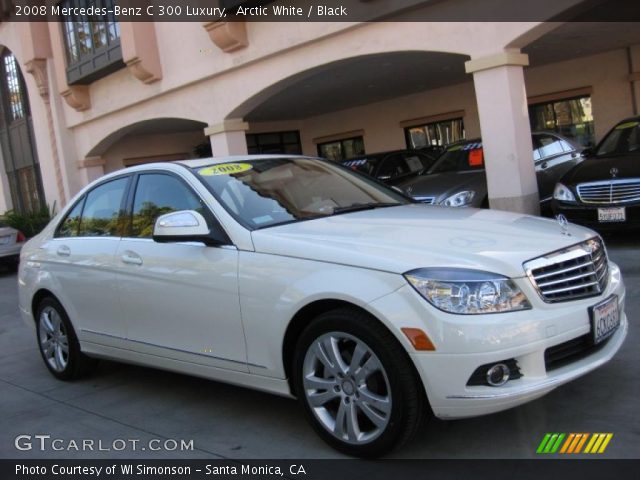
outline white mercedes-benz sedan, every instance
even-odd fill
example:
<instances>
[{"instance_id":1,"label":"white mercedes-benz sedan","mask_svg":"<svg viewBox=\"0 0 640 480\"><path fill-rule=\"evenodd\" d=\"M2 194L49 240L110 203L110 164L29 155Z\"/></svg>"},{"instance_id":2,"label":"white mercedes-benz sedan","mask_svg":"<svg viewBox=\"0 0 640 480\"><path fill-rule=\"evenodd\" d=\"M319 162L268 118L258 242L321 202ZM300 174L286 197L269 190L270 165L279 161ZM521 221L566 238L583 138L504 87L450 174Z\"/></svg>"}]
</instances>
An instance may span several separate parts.
<instances>
[{"instance_id":1,"label":"white mercedes-benz sedan","mask_svg":"<svg viewBox=\"0 0 640 480\"><path fill-rule=\"evenodd\" d=\"M332 162L305 157L245 156L137 166L104 176L81 191L43 232L23 246L19 276L19 305L24 321L35 328L40 353L48 370L59 379L71 380L89 371L100 357L190 374L298 398L316 432L332 446L353 456L383 455L423 428L422 418L432 413L441 418L459 418L496 412L528 402L608 362L620 348L627 333L624 286L618 266L609 261L602 239L589 229L552 220L498 211L451 208L416 204L398 192Z\"/></svg>"}]
</instances>

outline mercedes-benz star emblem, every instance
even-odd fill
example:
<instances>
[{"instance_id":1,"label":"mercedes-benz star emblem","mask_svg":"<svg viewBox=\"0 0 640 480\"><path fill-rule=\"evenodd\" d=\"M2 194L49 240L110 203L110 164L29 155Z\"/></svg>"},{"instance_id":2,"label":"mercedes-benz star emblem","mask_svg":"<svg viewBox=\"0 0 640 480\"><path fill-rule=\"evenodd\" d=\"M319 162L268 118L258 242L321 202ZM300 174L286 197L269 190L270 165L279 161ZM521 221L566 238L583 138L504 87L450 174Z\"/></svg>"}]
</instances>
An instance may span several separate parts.
<instances>
[{"instance_id":1,"label":"mercedes-benz star emblem","mask_svg":"<svg viewBox=\"0 0 640 480\"><path fill-rule=\"evenodd\" d=\"M610 173L612 177L612 178L616 178L618 174L619 171L617 167L613 167L610 169Z\"/></svg>"},{"instance_id":2,"label":"mercedes-benz star emblem","mask_svg":"<svg viewBox=\"0 0 640 480\"><path fill-rule=\"evenodd\" d=\"M561 230L561 233L564 235L571 236L568 226L569 223L566 217L562 214L559 214L556 216L556 220L560 226Z\"/></svg>"}]
</instances>

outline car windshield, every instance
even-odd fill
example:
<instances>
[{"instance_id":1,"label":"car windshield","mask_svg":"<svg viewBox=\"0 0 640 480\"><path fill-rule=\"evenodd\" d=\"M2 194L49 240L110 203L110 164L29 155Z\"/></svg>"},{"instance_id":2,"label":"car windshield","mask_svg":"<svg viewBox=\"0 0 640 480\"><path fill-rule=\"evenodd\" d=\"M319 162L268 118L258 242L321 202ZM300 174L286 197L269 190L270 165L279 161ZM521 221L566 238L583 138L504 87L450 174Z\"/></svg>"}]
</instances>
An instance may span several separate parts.
<instances>
[{"instance_id":1,"label":"car windshield","mask_svg":"<svg viewBox=\"0 0 640 480\"><path fill-rule=\"evenodd\" d=\"M471 143L456 144L448 147L429 171L428 174L459 171L472 171L484 169L484 162L482 142L469 142Z\"/></svg>"},{"instance_id":2,"label":"car windshield","mask_svg":"<svg viewBox=\"0 0 640 480\"><path fill-rule=\"evenodd\" d=\"M600 144L595 155L624 154L636 151L640 151L640 121L636 120L622 123L616 126L605 138Z\"/></svg>"},{"instance_id":3,"label":"car windshield","mask_svg":"<svg viewBox=\"0 0 640 480\"><path fill-rule=\"evenodd\" d=\"M256 229L355 211L407 204L411 201L401 194L359 174L330 161L300 157L296 158L274 158L223 163L198 168L195 172L223 206L241 223L251 229Z\"/></svg>"}]
</instances>

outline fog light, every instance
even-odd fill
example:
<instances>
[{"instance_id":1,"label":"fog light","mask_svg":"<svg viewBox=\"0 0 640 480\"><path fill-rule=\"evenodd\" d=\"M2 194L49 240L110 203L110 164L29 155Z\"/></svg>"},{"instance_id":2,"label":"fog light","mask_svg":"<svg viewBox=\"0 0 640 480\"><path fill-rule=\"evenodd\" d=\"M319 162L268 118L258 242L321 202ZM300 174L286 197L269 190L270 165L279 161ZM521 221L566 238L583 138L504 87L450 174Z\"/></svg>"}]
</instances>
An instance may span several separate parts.
<instances>
[{"instance_id":1,"label":"fog light","mask_svg":"<svg viewBox=\"0 0 640 480\"><path fill-rule=\"evenodd\" d=\"M509 379L510 375L510 370L508 366L503 363L500 363L493 366L487 370L486 376L486 380L488 384L495 387L504 385Z\"/></svg>"}]
</instances>

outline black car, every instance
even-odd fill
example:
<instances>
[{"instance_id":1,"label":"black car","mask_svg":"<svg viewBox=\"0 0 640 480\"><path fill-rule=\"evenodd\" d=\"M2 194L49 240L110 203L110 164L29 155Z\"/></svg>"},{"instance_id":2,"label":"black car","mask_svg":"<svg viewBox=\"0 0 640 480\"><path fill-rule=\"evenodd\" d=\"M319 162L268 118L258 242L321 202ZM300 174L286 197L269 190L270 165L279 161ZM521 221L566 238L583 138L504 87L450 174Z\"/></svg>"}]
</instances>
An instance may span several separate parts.
<instances>
[{"instance_id":1,"label":"black car","mask_svg":"<svg viewBox=\"0 0 640 480\"><path fill-rule=\"evenodd\" d=\"M344 166L371 176L389 185L395 185L412 177L426 172L436 161L436 157L427 153L414 150L397 150L393 151L383 152L351 158L342 162Z\"/></svg>"},{"instance_id":2,"label":"black car","mask_svg":"<svg viewBox=\"0 0 640 480\"><path fill-rule=\"evenodd\" d=\"M593 152L588 152L585 160L565 174L555 186L552 205L554 214L563 214L569 221L601 230L608 230L632 227L640 227L640 116L622 120L611 130L598 145Z\"/></svg>"},{"instance_id":3,"label":"black car","mask_svg":"<svg viewBox=\"0 0 640 480\"><path fill-rule=\"evenodd\" d=\"M488 190L485 169L483 145L480 139L462 141L449 145L426 175L415 176L397 186L416 200L425 203L455 207L489 207ZM540 206L542 214L549 214L551 197L557 181L583 159L581 154L583 147L571 140L552 132L541 131L532 133L532 145L533 157L540 198Z\"/></svg>"}]
</instances>

